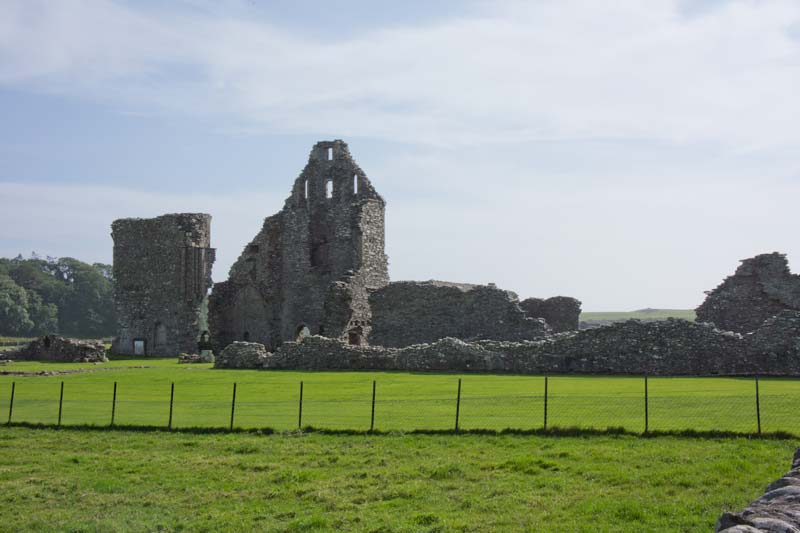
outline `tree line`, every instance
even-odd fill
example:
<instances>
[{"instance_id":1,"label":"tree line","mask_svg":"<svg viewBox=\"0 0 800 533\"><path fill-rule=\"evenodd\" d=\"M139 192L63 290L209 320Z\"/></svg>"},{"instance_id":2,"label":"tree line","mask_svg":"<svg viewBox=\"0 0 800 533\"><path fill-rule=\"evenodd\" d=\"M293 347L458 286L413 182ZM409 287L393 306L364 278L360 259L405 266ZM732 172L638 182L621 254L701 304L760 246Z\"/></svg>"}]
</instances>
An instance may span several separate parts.
<instances>
[{"instance_id":1,"label":"tree line","mask_svg":"<svg viewBox=\"0 0 800 533\"><path fill-rule=\"evenodd\" d=\"M100 263L88 264L73 258L41 258L35 254L26 259L20 255L12 259L0 257L0 334L10 336L36 336L51 334L88 338L100 338L114 335L117 327L116 316L113 300L113 283L112 266Z\"/></svg>"}]
</instances>

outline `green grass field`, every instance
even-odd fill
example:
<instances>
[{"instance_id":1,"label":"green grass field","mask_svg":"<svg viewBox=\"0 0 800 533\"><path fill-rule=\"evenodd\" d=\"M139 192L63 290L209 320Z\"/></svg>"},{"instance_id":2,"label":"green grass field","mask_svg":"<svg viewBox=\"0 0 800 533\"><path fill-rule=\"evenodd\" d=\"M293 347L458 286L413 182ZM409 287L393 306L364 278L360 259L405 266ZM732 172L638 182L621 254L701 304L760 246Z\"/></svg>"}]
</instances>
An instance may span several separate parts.
<instances>
[{"instance_id":1,"label":"green grass field","mask_svg":"<svg viewBox=\"0 0 800 533\"><path fill-rule=\"evenodd\" d=\"M274 435L181 433L0 427L0 506L3 510L1 531L336 531L710 531L721 512L740 508L760 494L766 485L787 470L795 442L791 440L612 436L563 437L508 435L341 435L287 433Z\"/></svg>"},{"instance_id":2,"label":"green grass field","mask_svg":"<svg viewBox=\"0 0 800 533\"><path fill-rule=\"evenodd\" d=\"M632 319L649 320L661 320L669 318L679 318L692 321L696 318L695 311L691 309L643 309L641 310L626 312L582 312L580 316L580 321L619 321Z\"/></svg>"},{"instance_id":3,"label":"green grass field","mask_svg":"<svg viewBox=\"0 0 800 533\"><path fill-rule=\"evenodd\" d=\"M371 422L372 381L377 383L374 428L381 431L454 429L458 378L463 379L459 418L461 429L539 429L544 425L544 378L540 376L381 372L315 372L216 370L207 365L178 365L174 360L128 359L98 365L30 362L15 362L0 368L0 372L47 372L84 369L91 372L41 376L0 375L0 413L8 413L12 382L16 382L12 421L55 425L58 415L60 384L64 381L63 425L109 425L111 416L113 384L118 383L115 419L116 425L167 426L171 383L175 384L173 427L229 427L233 382L238 383L234 425L240 428L296 429L299 422L299 382L304 381L302 426L327 429L369 430ZM649 378L648 390L649 430L654 431L696 430L753 433L757 430L755 384L752 378ZM631 432L643 432L645 425L644 383L642 377L582 376L550 376L548 388L548 427L621 428ZM764 432L800 433L800 379L760 379L761 424Z\"/></svg>"}]
</instances>

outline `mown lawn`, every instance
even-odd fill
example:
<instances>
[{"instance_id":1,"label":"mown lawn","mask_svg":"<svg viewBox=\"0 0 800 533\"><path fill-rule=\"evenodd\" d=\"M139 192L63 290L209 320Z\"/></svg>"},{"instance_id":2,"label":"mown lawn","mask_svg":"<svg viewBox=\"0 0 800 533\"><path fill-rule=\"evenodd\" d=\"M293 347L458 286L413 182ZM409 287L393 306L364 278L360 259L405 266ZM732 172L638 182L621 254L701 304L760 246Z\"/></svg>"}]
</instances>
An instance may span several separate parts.
<instances>
[{"instance_id":1,"label":"mown lawn","mask_svg":"<svg viewBox=\"0 0 800 533\"><path fill-rule=\"evenodd\" d=\"M567 437L504 435L339 435L289 433L272 435L141 432L115 430L35 429L0 427L0 503L3 531L248 531L352 530L369 531L710 531L721 512L739 508L759 495L765 485L787 471L796 441L782 440L614 436Z\"/></svg>"},{"instance_id":2,"label":"mown lawn","mask_svg":"<svg viewBox=\"0 0 800 533\"><path fill-rule=\"evenodd\" d=\"M117 381L116 425L167 426L171 384L176 384L172 422L174 427L229 427L234 381L237 386L234 426L244 428L296 429L300 423L314 428L368 430L372 420L372 382L376 382L374 429L388 431L420 429L445 430L454 428L458 379L462 379L459 425L463 429L538 429L544 425L544 378L540 376L381 372L311 372L216 370L209 365L178 365L174 360L128 359L98 365L19 362L0 367L0 371L31 372L85 369L93 372L43 376L0 375L0 416L4 422L8 412L12 382L16 382L13 415L14 422L54 424L57 420L60 385L64 381L63 425L108 425L111 420L113 386ZM648 385L649 430L654 431L696 430L753 433L757 430L755 384L752 378L649 378ZM548 384L548 427L623 428L632 432L643 432L645 423L644 378L638 377L588 376L550 376ZM800 434L800 379L760 379L761 430ZM299 391L303 380L303 411L299 420Z\"/></svg>"}]
</instances>

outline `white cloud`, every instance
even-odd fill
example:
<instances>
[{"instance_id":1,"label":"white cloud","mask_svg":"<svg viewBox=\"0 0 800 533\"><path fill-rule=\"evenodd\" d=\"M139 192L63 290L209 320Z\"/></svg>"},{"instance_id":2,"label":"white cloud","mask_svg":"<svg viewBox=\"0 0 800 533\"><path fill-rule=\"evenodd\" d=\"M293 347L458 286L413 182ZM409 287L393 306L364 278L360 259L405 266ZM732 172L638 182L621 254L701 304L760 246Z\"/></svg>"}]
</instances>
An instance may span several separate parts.
<instances>
[{"instance_id":1,"label":"white cloud","mask_svg":"<svg viewBox=\"0 0 800 533\"><path fill-rule=\"evenodd\" d=\"M393 279L445 279L495 283L525 296L567 294L583 299L587 310L693 306L746 256L776 250L789 252L797 271L796 226L800 101L795 94L800 86L800 2L732 0L688 16L677 0L563 1L487 3L483 14L447 19L423 26L376 29L335 39L303 37L246 15L247 3L231 12L134 7L103 0L60 2L6 0L0 7L0 86L59 93L113 104L124 112L208 115L220 129L310 133L339 132L339 136L402 141L404 146L374 155L352 149L387 201L387 243ZM201 210L214 215L213 241L219 252L214 277L219 281L266 216L279 210L284 199L257 193L175 194L118 188L0 183L0 255L36 251L106 262L111 258L110 222L115 218ZM285 176L287 195L293 176Z\"/></svg>"},{"instance_id":2,"label":"white cloud","mask_svg":"<svg viewBox=\"0 0 800 533\"><path fill-rule=\"evenodd\" d=\"M800 133L793 119L800 114L800 102L794 95L800 83L800 43L790 35L800 20L800 4L792 0L732 1L696 16L684 17L676 0L602 2L580 1L499 3L484 14L446 20L428 26L379 29L324 42L292 35L261 20L245 18L241 8L228 17L200 11L137 9L103 0L80 0L58 3L23 0L4 3L0 26L0 82L123 102L127 105L191 113L217 113L243 123L256 123L271 131L329 131L433 144L500 142L529 139L648 138L680 142L706 140L757 146L800 145Z\"/></svg>"}]
</instances>

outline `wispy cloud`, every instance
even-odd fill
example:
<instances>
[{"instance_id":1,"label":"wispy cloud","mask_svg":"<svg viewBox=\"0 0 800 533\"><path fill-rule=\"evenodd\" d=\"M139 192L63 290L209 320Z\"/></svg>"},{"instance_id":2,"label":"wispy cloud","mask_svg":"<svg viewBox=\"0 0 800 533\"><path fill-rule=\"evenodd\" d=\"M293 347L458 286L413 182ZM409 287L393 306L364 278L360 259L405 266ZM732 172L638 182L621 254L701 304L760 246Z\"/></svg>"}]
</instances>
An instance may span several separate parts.
<instances>
[{"instance_id":1,"label":"wispy cloud","mask_svg":"<svg viewBox=\"0 0 800 533\"><path fill-rule=\"evenodd\" d=\"M795 205L799 191L800 101L795 94L800 86L800 4L793 0L721 0L704 10L682 0L487 2L467 15L436 18L428 24L398 25L321 36L293 32L255 12L250 2L234 2L235 9L193 0L169 7L147 2L7 0L0 5L0 86L59 94L110 105L120 113L204 116L210 126L226 132L325 133L352 139L353 153L387 199L387 244L393 279L443 279L495 283L525 295L570 294L583 299L588 309L620 309L650 306L692 306L746 256L776 250L787 251L798 266ZM0 256L31 251L109 262L111 256L110 223L114 218L201 210L214 215L213 241L219 257L214 276L219 281L266 216L280 209L284 198L220 185L216 194L147 192L124 186L85 186L74 180L72 185L0 183ZM293 175L273 175L270 190L289 189ZM278 147L264 147L264 162L289 157ZM25 150L33 161L41 147L4 145L5 151ZM70 169L75 177L92 167L87 155ZM361 152L361 140L380 149ZM302 168L302 156L283 168ZM192 192L191 177L180 182Z\"/></svg>"},{"instance_id":2,"label":"wispy cloud","mask_svg":"<svg viewBox=\"0 0 800 533\"><path fill-rule=\"evenodd\" d=\"M479 14L442 20L427 26L380 28L335 40L302 38L237 9L227 16L212 12L145 7L95 0L54 3L30 0L4 2L0 22L0 83L35 87L142 108L225 115L231 122L281 132L337 131L349 136L358 135L436 144L503 142L535 139L648 138L680 142L708 140L753 146L800 143L800 132L793 117L800 115L800 102L794 93L800 84L800 42L792 37L800 20L800 4L792 0L757 2L733 0L688 17L677 0L601 2L585 1L496 3Z\"/></svg>"}]
</instances>

